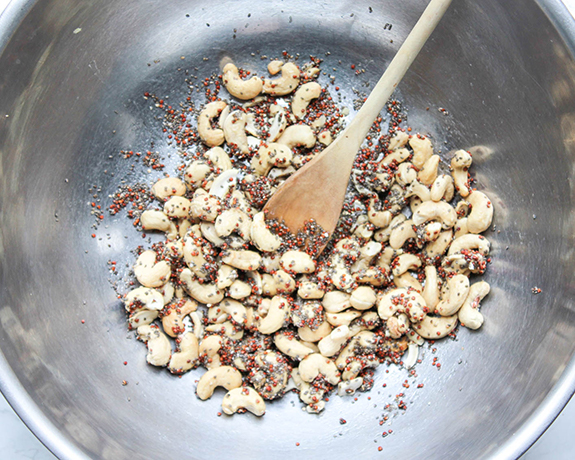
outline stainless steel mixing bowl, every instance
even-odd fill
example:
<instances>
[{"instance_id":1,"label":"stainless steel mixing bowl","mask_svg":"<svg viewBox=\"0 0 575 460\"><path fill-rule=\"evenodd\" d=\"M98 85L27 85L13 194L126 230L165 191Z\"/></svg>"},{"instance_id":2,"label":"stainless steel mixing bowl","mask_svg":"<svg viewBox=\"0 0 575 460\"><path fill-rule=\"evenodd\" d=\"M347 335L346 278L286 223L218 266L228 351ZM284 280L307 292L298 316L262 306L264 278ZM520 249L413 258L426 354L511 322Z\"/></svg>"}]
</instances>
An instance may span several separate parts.
<instances>
[{"instance_id":1,"label":"stainless steel mixing bowl","mask_svg":"<svg viewBox=\"0 0 575 460\"><path fill-rule=\"evenodd\" d=\"M437 343L435 356L428 349L414 379L398 368L379 368L373 390L355 400L333 397L320 417L303 413L294 394L270 405L264 419L251 416L218 417L220 397L201 403L193 394L199 370L178 379L145 364L144 346L127 333L122 308L108 282L107 260L132 261L129 249L142 241L126 217L107 218L95 232L89 203L99 198L103 207L123 177L134 183L142 166L132 175L118 151L155 149L176 163L175 147L169 144L143 91L155 92L176 103L187 95L184 79L211 74L225 55L249 68L265 70L259 55L278 56L283 50L325 58L323 81L335 74L347 105L379 75L425 6L425 0L339 1L284 0L254 1L14 0L0 19L0 251L2 284L0 302L0 387L23 421L60 458L152 459L161 458L351 458L511 458L519 456L553 420L573 391L575 382L574 225L575 93L574 24L559 0L456 0L401 85L400 94L409 109L409 123L417 130L433 135L444 154L455 147L473 150L479 187L486 189L496 206L496 230L488 232L493 244L493 260L486 278L494 287L483 308L487 322L479 332L459 331L458 339ZM403 390L407 411L384 410ZM431 365L433 356L440 358L441 370ZM391 425L377 422L387 412ZM146 183L159 175L142 173ZM350 65L366 71L356 76ZM394 432L382 439L383 429ZM410 389L401 385L409 377Z\"/></svg>"}]
</instances>

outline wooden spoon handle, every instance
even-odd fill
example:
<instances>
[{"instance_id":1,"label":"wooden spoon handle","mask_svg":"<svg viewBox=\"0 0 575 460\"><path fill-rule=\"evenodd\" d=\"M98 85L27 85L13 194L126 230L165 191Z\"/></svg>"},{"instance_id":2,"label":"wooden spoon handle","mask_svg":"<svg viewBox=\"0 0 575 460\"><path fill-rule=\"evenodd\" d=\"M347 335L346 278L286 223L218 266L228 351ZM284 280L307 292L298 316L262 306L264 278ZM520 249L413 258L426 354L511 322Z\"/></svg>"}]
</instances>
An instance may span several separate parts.
<instances>
[{"instance_id":1,"label":"wooden spoon handle","mask_svg":"<svg viewBox=\"0 0 575 460\"><path fill-rule=\"evenodd\" d=\"M420 18L404 42L373 90L369 97L346 130L354 130L361 139L365 138L373 122L377 117L412 63L443 16L452 0L431 0ZM355 156L356 152L348 152Z\"/></svg>"}]
</instances>

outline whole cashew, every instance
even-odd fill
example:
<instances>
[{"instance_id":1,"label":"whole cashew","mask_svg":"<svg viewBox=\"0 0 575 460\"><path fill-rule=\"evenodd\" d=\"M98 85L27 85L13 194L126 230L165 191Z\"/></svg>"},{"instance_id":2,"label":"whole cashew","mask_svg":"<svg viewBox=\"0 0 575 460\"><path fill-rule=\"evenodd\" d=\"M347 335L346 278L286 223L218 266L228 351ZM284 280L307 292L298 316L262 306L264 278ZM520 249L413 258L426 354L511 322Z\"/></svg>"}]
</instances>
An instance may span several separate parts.
<instances>
[{"instance_id":1,"label":"whole cashew","mask_svg":"<svg viewBox=\"0 0 575 460\"><path fill-rule=\"evenodd\" d=\"M262 397L253 389L249 387L243 387L230 390L224 397L222 404L223 412L229 415L236 413L239 409L244 409L252 413L257 416L261 416L265 414L265 403Z\"/></svg>"},{"instance_id":2,"label":"whole cashew","mask_svg":"<svg viewBox=\"0 0 575 460\"><path fill-rule=\"evenodd\" d=\"M224 142L225 138L223 130L219 129L212 129L211 125L212 119L220 115L220 114L228 105L222 101L215 101L207 104L198 117L197 125L200 138L210 147L221 145Z\"/></svg>"},{"instance_id":3,"label":"whole cashew","mask_svg":"<svg viewBox=\"0 0 575 460\"><path fill-rule=\"evenodd\" d=\"M191 297L201 303L208 304L215 304L219 302L223 299L224 295L220 290L218 290L215 284L202 284L193 278L193 275L189 267L182 270L179 278L182 284L182 286Z\"/></svg>"},{"instance_id":4,"label":"whole cashew","mask_svg":"<svg viewBox=\"0 0 575 460\"><path fill-rule=\"evenodd\" d=\"M408 149L404 148L400 148L395 150L391 153L386 156L385 158L381 160L380 165L384 166L388 166L394 162L399 164L407 160L411 155Z\"/></svg>"},{"instance_id":5,"label":"whole cashew","mask_svg":"<svg viewBox=\"0 0 575 460\"><path fill-rule=\"evenodd\" d=\"M221 366L209 370L204 374L203 374L198 383L196 391L198 397L202 400L210 399L216 387L220 386L230 390L241 387L242 383L242 375L238 370L230 366Z\"/></svg>"},{"instance_id":6,"label":"whole cashew","mask_svg":"<svg viewBox=\"0 0 575 460\"><path fill-rule=\"evenodd\" d=\"M391 138L389 142L388 150L393 151L399 148L405 147L409 141L410 137L408 134L403 131L395 131L395 134Z\"/></svg>"},{"instance_id":7,"label":"whole cashew","mask_svg":"<svg viewBox=\"0 0 575 460\"><path fill-rule=\"evenodd\" d=\"M470 154L464 150L457 150L451 162L452 174L454 181L455 188L463 198L468 196L470 192L468 170L472 163L472 158Z\"/></svg>"},{"instance_id":8,"label":"whole cashew","mask_svg":"<svg viewBox=\"0 0 575 460\"><path fill-rule=\"evenodd\" d=\"M418 293L413 291L409 291L405 288L395 288L382 295L378 301L378 313L381 318L385 320L394 315L398 312L407 314L412 322L417 322L422 320L425 316L428 310L424 298Z\"/></svg>"},{"instance_id":9,"label":"whole cashew","mask_svg":"<svg viewBox=\"0 0 575 460\"><path fill-rule=\"evenodd\" d=\"M480 302L490 291L490 285L486 282L480 281L471 285L466 299L465 300L458 313L459 320L464 327L475 330L481 327L484 321L483 315L479 311Z\"/></svg>"},{"instance_id":10,"label":"whole cashew","mask_svg":"<svg viewBox=\"0 0 575 460\"><path fill-rule=\"evenodd\" d=\"M335 327L344 326L342 325L348 326L356 319L362 316L361 312L355 309L351 309L340 313L326 313L325 316L326 321L331 325Z\"/></svg>"},{"instance_id":11,"label":"whole cashew","mask_svg":"<svg viewBox=\"0 0 575 460\"><path fill-rule=\"evenodd\" d=\"M383 246L380 242L369 241L363 246L361 248L357 257L357 259L351 268L351 272L355 273L359 271L366 270L370 267L372 262L377 256L381 251Z\"/></svg>"},{"instance_id":12,"label":"whole cashew","mask_svg":"<svg viewBox=\"0 0 575 460\"><path fill-rule=\"evenodd\" d=\"M227 317L231 317L232 321L241 326L244 326L247 322L247 314L246 307L241 303L235 300L225 299L216 306L211 308L217 307L221 309L221 311L225 313Z\"/></svg>"},{"instance_id":13,"label":"whole cashew","mask_svg":"<svg viewBox=\"0 0 575 460\"><path fill-rule=\"evenodd\" d=\"M191 205L190 201L186 198L178 196L172 196L164 205L164 212L167 216L172 217L183 218L189 215Z\"/></svg>"},{"instance_id":14,"label":"whole cashew","mask_svg":"<svg viewBox=\"0 0 575 460\"><path fill-rule=\"evenodd\" d=\"M425 285L422 294L427 306L430 311L434 311L436 306L439 301L439 283L437 271L436 267L433 265L427 265L424 270L425 276Z\"/></svg>"},{"instance_id":15,"label":"whole cashew","mask_svg":"<svg viewBox=\"0 0 575 460\"><path fill-rule=\"evenodd\" d=\"M412 162L417 169L421 170L426 162L433 156L433 148L431 142L428 138L416 136L412 136L409 140L409 143L412 148L414 152Z\"/></svg>"},{"instance_id":16,"label":"whole cashew","mask_svg":"<svg viewBox=\"0 0 575 460\"><path fill-rule=\"evenodd\" d=\"M263 86L263 92L275 96L283 96L290 93L299 85L300 79L300 70L295 64L287 62L281 66L281 77L272 80L266 79Z\"/></svg>"},{"instance_id":17,"label":"whole cashew","mask_svg":"<svg viewBox=\"0 0 575 460\"><path fill-rule=\"evenodd\" d=\"M223 148L219 147L214 147L206 151L204 155L215 167L221 171L231 170L233 167L232 163L228 155Z\"/></svg>"},{"instance_id":18,"label":"whole cashew","mask_svg":"<svg viewBox=\"0 0 575 460\"><path fill-rule=\"evenodd\" d=\"M262 80L256 76L251 77L249 80L243 80L240 78L238 69L233 63L229 63L223 67L223 74L222 78L224 85L230 94L240 100L247 100L252 99L262 92L263 85Z\"/></svg>"},{"instance_id":19,"label":"whole cashew","mask_svg":"<svg viewBox=\"0 0 575 460\"><path fill-rule=\"evenodd\" d=\"M140 287L131 291L125 296L124 301L125 307L128 312L135 307L134 304L138 301L146 310L161 310L164 306L164 299L162 294L158 290L144 287Z\"/></svg>"},{"instance_id":20,"label":"whole cashew","mask_svg":"<svg viewBox=\"0 0 575 460\"><path fill-rule=\"evenodd\" d=\"M349 381L341 381L338 385L338 390L337 392L338 396L351 396L355 394L355 391L359 389L363 384L363 377L357 377Z\"/></svg>"},{"instance_id":21,"label":"whole cashew","mask_svg":"<svg viewBox=\"0 0 575 460\"><path fill-rule=\"evenodd\" d=\"M167 177L158 180L152 187L151 190L154 195L158 200L163 201L167 198L174 196L183 196L186 191L186 187L183 181L177 178L173 177Z\"/></svg>"},{"instance_id":22,"label":"whole cashew","mask_svg":"<svg viewBox=\"0 0 575 460\"><path fill-rule=\"evenodd\" d=\"M440 201L443 199L448 202L452 200L454 195L454 188L453 181L452 177L448 175L442 174L437 177L433 183L431 187L431 191L430 196L431 200L436 201Z\"/></svg>"},{"instance_id":23,"label":"whole cashew","mask_svg":"<svg viewBox=\"0 0 575 460\"><path fill-rule=\"evenodd\" d=\"M448 280L445 288L446 290L443 300L440 301L436 308L437 312L442 316L451 316L458 312L458 311L466 299L468 295L470 287L469 284L469 279L463 275L456 275Z\"/></svg>"},{"instance_id":24,"label":"whole cashew","mask_svg":"<svg viewBox=\"0 0 575 460\"><path fill-rule=\"evenodd\" d=\"M179 375L184 373L193 368L197 361L199 356L198 343L197 337L193 333L189 332L181 337L178 346L178 351L173 353L168 365L168 368L171 373Z\"/></svg>"},{"instance_id":25,"label":"whole cashew","mask_svg":"<svg viewBox=\"0 0 575 460\"><path fill-rule=\"evenodd\" d=\"M251 271L259 269L261 262L261 256L256 252L248 250L229 250L222 254L222 262L233 267L238 269L247 271Z\"/></svg>"},{"instance_id":26,"label":"whole cashew","mask_svg":"<svg viewBox=\"0 0 575 460\"><path fill-rule=\"evenodd\" d=\"M368 208L367 213L370 224L371 223L378 228L385 228L390 225L391 221L393 217L392 213L388 210L382 211L375 211L375 199L371 199Z\"/></svg>"},{"instance_id":27,"label":"whole cashew","mask_svg":"<svg viewBox=\"0 0 575 460\"><path fill-rule=\"evenodd\" d=\"M129 330L137 329L138 327L151 324L159 316L159 312L155 310L139 309L130 314L129 319L128 317Z\"/></svg>"},{"instance_id":28,"label":"whole cashew","mask_svg":"<svg viewBox=\"0 0 575 460\"><path fill-rule=\"evenodd\" d=\"M220 357L218 353L222 346L222 337L218 335L212 335L203 339L199 347L199 354L202 359L205 366L209 369L215 368L221 365Z\"/></svg>"},{"instance_id":29,"label":"whole cashew","mask_svg":"<svg viewBox=\"0 0 575 460\"><path fill-rule=\"evenodd\" d=\"M257 154L252 158L251 165L255 173L262 176L266 176L273 167L278 167L283 168L289 166L293 156L291 148L284 144L272 142L259 148Z\"/></svg>"},{"instance_id":30,"label":"whole cashew","mask_svg":"<svg viewBox=\"0 0 575 460\"><path fill-rule=\"evenodd\" d=\"M350 299L350 305L359 310L367 310L371 308L375 303L377 299L375 290L371 287L367 286L360 286L352 291Z\"/></svg>"},{"instance_id":31,"label":"whole cashew","mask_svg":"<svg viewBox=\"0 0 575 460\"><path fill-rule=\"evenodd\" d=\"M231 146L235 146L243 156L249 154L249 149L247 135L245 129L248 115L240 110L235 110L226 118L223 124L223 130L226 142Z\"/></svg>"},{"instance_id":32,"label":"whole cashew","mask_svg":"<svg viewBox=\"0 0 575 460\"><path fill-rule=\"evenodd\" d=\"M403 214L399 214L394 216L388 226L377 231L374 235L374 239L378 242L386 242L390 239L391 232L394 228L402 223L408 219Z\"/></svg>"},{"instance_id":33,"label":"whole cashew","mask_svg":"<svg viewBox=\"0 0 575 460\"><path fill-rule=\"evenodd\" d=\"M321 299L325 296L325 291L321 288L319 284L302 277L303 278L300 282L298 290L298 296L302 298L308 300L317 299Z\"/></svg>"},{"instance_id":34,"label":"whole cashew","mask_svg":"<svg viewBox=\"0 0 575 460\"><path fill-rule=\"evenodd\" d=\"M193 273L196 276L203 279L207 277L208 275L206 268L207 261L203 253L203 249L200 243L201 239L189 232L183 239L183 254L184 260L189 268Z\"/></svg>"},{"instance_id":35,"label":"whole cashew","mask_svg":"<svg viewBox=\"0 0 575 460\"><path fill-rule=\"evenodd\" d=\"M489 254L490 244L488 240L484 237L480 235L472 234L467 234L462 236L461 236L454 240L449 248L448 252L448 256L461 253L461 251L465 249L470 250L478 250L481 255L486 256Z\"/></svg>"},{"instance_id":36,"label":"whole cashew","mask_svg":"<svg viewBox=\"0 0 575 460\"><path fill-rule=\"evenodd\" d=\"M287 127L276 143L285 145L291 149L295 147L302 146L308 148L312 148L315 144L316 138L312 128L304 124L295 124Z\"/></svg>"},{"instance_id":37,"label":"whole cashew","mask_svg":"<svg viewBox=\"0 0 575 460\"><path fill-rule=\"evenodd\" d=\"M233 282L238 278L238 274L237 270L230 266L223 263L218 270L216 280L216 285L218 289L222 290L227 288L232 285Z\"/></svg>"},{"instance_id":38,"label":"whole cashew","mask_svg":"<svg viewBox=\"0 0 575 460\"><path fill-rule=\"evenodd\" d=\"M234 189L237 183L237 179L239 174L239 169L230 169L223 172L216 177L213 182L209 190L209 194L218 199L223 200L227 198L231 192L232 196L237 190Z\"/></svg>"},{"instance_id":39,"label":"whole cashew","mask_svg":"<svg viewBox=\"0 0 575 460\"><path fill-rule=\"evenodd\" d=\"M165 366L169 363L172 351L170 343L165 334L161 332L157 326L151 325L142 325L137 328L138 339L146 343L148 349L147 358L148 363L155 366Z\"/></svg>"},{"instance_id":40,"label":"whole cashew","mask_svg":"<svg viewBox=\"0 0 575 460\"><path fill-rule=\"evenodd\" d=\"M295 250L291 250L284 253L280 259L280 264L282 268L286 271L300 274L301 273L313 273L315 270L315 264L312 258L306 253L302 251Z\"/></svg>"},{"instance_id":41,"label":"whole cashew","mask_svg":"<svg viewBox=\"0 0 575 460\"><path fill-rule=\"evenodd\" d=\"M347 293L339 291L330 291L325 294L322 300L322 304L326 312L333 313L338 313L346 309L351 307L351 295Z\"/></svg>"},{"instance_id":42,"label":"whole cashew","mask_svg":"<svg viewBox=\"0 0 575 460\"><path fill-rule=\"evenodd\" d=\"M267 252L275 252L281 245L281 238L270 231L265 221L265 213L260 212L255 214L253 220L250 231L250 238L252 242L260 251Z\"/></svg>"},{"instance_id":43,"label":"whole cashew","mask_svg":"<svg viewBox=\"0 0 575 460\"><path fill-rule=\"evenodd\" d=\"M223 238L228 236L233 232L237 232L240 237L245 240L249 239L251 227L251 220L247 214L237 208L231 208L223 211L215 220L215 230L219 237Z\"/></svg>"},{"instance_id":44,"label":"whole cashew","mask_svg":"<svg viewBox=\"0 0 575 460\"><path fill-rule=\"evenodd\" d=\"M418 180L425 185L430 186L433 184L437 177L438 173L438 168L440 161L439 155L432 155L425 163L421 169L418 174Z\"/></svg>"},{"instance_id":45,"label":"whole cashew","mask_svg":"<svg viewBox=\"0 0 575 460\"><path fill-rule=\"evenodd\" d=\"M212 167L206 161L202 160L193 160L187 167L184 172L184 178L190 189L193 190L197 189L199 187L207 187L212 180L208 180L212 172ZM221 147L216 147L219 149Z\"/></svg>"},{"instance_id":46,"label":"whole cashew","mask_svg":"<svg viewBox=\"0 0 575 460\"><path fill-rule=\"evenodd\" d=\"M455 224L457 217L454 209L449 203L445 202L426 201L422 203L414 214L412 218L414 225L418 226L431 220L437 220L441 222L444 229L452 228Z\"/></svg>"},{"instance_id":47,"label":"whole cashew","mask_svg":"<svg viewBox=\"0 0 575 460\"><path fill-rule=\"evenodd\" d=\"M394 276L393 281L396 287L401 288L409 288L420 293L422 292L423 288L421 284L409 271L399 276Z\"/></svg>"},{"instance_id":48,"label":"whole cashew","mask_svg":"<svg viewBox=\"0 0 575 460\"><path fill-rule=\"evenodd\" d=\"M342 325L332 330L330 334L319 341L318 346L321 354L325 357L331 357L338 353L341 348L350 336L350 328L346 325Z\"/></svg>"},{"instance_id":49,"label":"whole cashew","mask_svg":"<svg viewBox=\"0 0 575 460\"><path fill-rule=\"evenodd\" d=\"M306 110L311 100L318 98L321 94L322 90L321 86L316 82L310 82L304 84L298 88L293 97L292 102L292 113L300 120L304 118L306 113Z\"/></svg>"},{"instance_id":50,"label":"whole cashew","mask_svg":"<svg viewBox=\"0 0 575 460\"><path fill-rule=\"evenodd\" d=\"M392 263L392 272L394 277L398 277L404 274L409 270L414 270L420 267L422 263L420 258L417 255L405 253L398 256Z\"/></svg>"},{"instance_id":51,"label":"whole cashew","mask_svg":"<svg viewBox=\"0 0 575 460\"><path fill-rule=\"evenodd\" d=\"M200 224L201 233L203 237L214 245L220 247L224 245L225 241L219 237L216 231L214 222L206 222L202 221Z\"/></svg>"},{"instance_id":52,"label":"whole cashew","mask_svg":"<svg viewBox=\"0 0 575 460\"><path fill-rule=\"evenodd\" d=\"M353 336L352 338L340 353L335 362L337 367L340 371L344 370L353 357L354 357L358 354L370 354L375 352L377 339L375 334L370 331L362 331Z\"/></svg>"},{"instance_id":53,"label":"whole cashew","mask_svg":"<svg viewBox=\"0 0 575 460\"><path fill-rule=\"evenodd\" d=\"M308 342L314 343L319 341L325 337L331 332L332 328L330 324L325 320L316 330L313 330L307 326L302 327L298 328L298 335L303 341Z\"/></svg>"},{"instance_id":54,"label":"whole cashew","mask_svg":"<svg viewBox=\"0 0 575 460\"><path fill-rule=\"evenodd\" d=\"M216 197L208 194L204 190L203 193L195 193L190 206L190 215L195 218L205 221L212 222L216 219L221 209L221 205L220 200Z\"/></svg>"},{"instance_id":55,"label":"whole cashew","mask_svg":"<svg viewBox=\"0 0 575 460\"><path fill-rule=\"evenodd\" d=\"M302 380L306 382L313 382L317 378L319 374L323 375L326 380L333 385L336 385L341 380L339 371L336 365L332 360L325 357L318 353L312 353L304 358L299 364L298 369Z\"/></svg>"},{"instance_id":56,"label":"whole cashew","mask_svg":"<svg viewBox=\"0 0 575 460\"><path fill-rule=\"evenodd\" d=\"M425 257L433 259L444 254L447 249L451 243L453 234L452 229L448 229L448 230L441 232L438 238L434 241L427 244L424 248L423 253Z\"/></svg>"},{"instance_id":57,"label":"whole cashew","mask_svg":"<svg viewBox=\"0 0 575 460\"><path fill-rule=\"evenodd\" d=\"M467 228L470 233L479 234L486 230L491 224L493 217L493 205L487 196L483 193L479 191L473 191L468 195L467 200L472 209L467 216Z\"/></svg>"},{"instance_id":58,"label":"whole cashew","mask_svg":"<svg viewBox=\"0 0 575 460\"><path fill-rule=\"evenodd\" d=\"M139 283L146 287L150 288L163 286L169 279L171 274L171 267L169 263L163 260L156 263L157 254L152 250L146 250L138 258L134 267L134 273Z\"/></svg>"},{"instance_id":59,"label":"whole cashew","mask_svg":"<svg viewBox=\"0 0 575 460\"><path fill-rule=\"evenodd\" d=\"M226 336L233 340L240 340L243 338L244 330L241 328L237 327L230 321L226 321L221 323L212 324L206 327L206 331L212 332Z\"/></svg>"},{"instance_id":60,"label":"whole cashew","mask_svg":"<svg viewBox=\"0 0 575 460\"><path fill-rule=\"evenodd\" d=\"M171 337L176 337L184 332L185 328L183 321L184 318L191 313L197 310L197 303L189 299L183 302L181 301L167 306L166 311L162 318L162 324L164 332Z\"/></svg>"},{"instance_id":61,"label":"whole cashew","mask_svg":"<svg viewBox=\"0 0 575 460\"><path fill-rule=\"evenodd\" d=\"M394 339L398 339L402 336L408 332L410 324L409 318L406 314L402 313L398 315L390 317L386 322L387 331L389 332L390 337Z\"/></svg>"},{"instance_id":62,"label":"whole cashew","mask_svg":"<svg viewBox=\"0 0 575 460\"><path fill-rule=\"evenodd\" d=\"M261 320L258 329L261 334L270 334L279 330L287 319L290 312L290 304L287 298L280 296L274 296L271 301L271 304L266 317Z\"/></svg>"},{"instance_id":63,"label":"whole cashew","mask_svg":"<svg viewBox=\"0 0 575 460\"><path fill-rule=\"evenodd\" d=\"M280 332L274 336L274 342L277 348L283 353L288 356L297 360L300 360L315 351L311 348L310 348L295 338L295 336L285 332Z\"/></svg>"},{"instance_id":64,"label":"whole cashew","mask_svg":"<svg viewBox=\"0 0 575 460\"><path fill-rule=\"evenodd\" d=\"M404 162L399 165L395 174L395 178L396 182L402 186L407 186L417 180L417 171L412 163Z\"/></svg>"},{"instance_id":65,"label":"whole cashew","mask_svg":"<svg viewBox=\"0 0 575 460\"><path fill-rule=\"evenodd\" d=\"M250 284L243 281L237 280L232 283L233 284L229 287L228 294L231 298L238 300L244 299L248 297L252 294L252 288Z\"/></svg>"},{"instance_id":66,"label":"whole cashew","mask_svg":"<svg viewBox=\"0 0 575 460\"><path fill-rule=\"evenodd\" d=\"M454 228L455 232L454 234L454 238L457 238L461 236L465 235L469 233L468 228L468 217L464 217L457 220L455 225Z\"/></svg>"},{"instance_id":67,"label":"whole cashew","mask_svg":"<svg viewBox=\"0 0 575 460\"><path fill-rule=\"evenodd\" d=\"M427 316L417 324L413 325L414 330L422 337L429 340L436 340L445 337L453 331L457 325L457 313L456 315L445 317L435 317Z\"/></svg>"},{"instance_id":68,"label":"whole cashew","mask_svg":"<svg viewBox=\"0 0 575 460\"><path fill-rule=\"evenodd\" d=\"M406 197L412 197L414 196L419 198L423 202L429 201L431 198L431 193L429 188L425 185L417 180L411 182L407 188L406 193Z\"/></svg>"},{"instance_id":69,"label":"whole cashew","mask_svg":"<svg viewBox=\"0 0 575 460\"><path fill-rule=\"evenodd\" d=\"M407 240L418 237L413 227L414 222L411 220L406 220L393 228L390 233L389 239L389 243L392 249L399 249L403 247Z\"/></svg>"}]
</instances>

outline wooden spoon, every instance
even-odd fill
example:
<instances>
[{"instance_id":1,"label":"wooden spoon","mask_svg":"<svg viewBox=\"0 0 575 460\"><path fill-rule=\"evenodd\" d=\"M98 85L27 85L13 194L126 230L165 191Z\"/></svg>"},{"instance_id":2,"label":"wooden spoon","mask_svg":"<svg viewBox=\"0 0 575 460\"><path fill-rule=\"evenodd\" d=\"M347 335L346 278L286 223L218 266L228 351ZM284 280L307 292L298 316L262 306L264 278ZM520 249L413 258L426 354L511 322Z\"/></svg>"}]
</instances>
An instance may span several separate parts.
<instances>
[{"instance_id":1,"label":"wooden spoon","mask_svg":"<svg viewBox=\"0 0 575 460\"><path fill-rule=\"evenodd\" d=\"M265 206L266 219L276 219L285 223L291 232L295 234L304 228L304 224L312 219L326 232L331 236L339 219L355 157L374 120L378 117L382 109L444 14L452 0L431 0L424 12L354 119L342 133L324 150L311 161L290 177L272 196ZM320 253L323 248L318 248Z\"/></svg>"}]
</instances>

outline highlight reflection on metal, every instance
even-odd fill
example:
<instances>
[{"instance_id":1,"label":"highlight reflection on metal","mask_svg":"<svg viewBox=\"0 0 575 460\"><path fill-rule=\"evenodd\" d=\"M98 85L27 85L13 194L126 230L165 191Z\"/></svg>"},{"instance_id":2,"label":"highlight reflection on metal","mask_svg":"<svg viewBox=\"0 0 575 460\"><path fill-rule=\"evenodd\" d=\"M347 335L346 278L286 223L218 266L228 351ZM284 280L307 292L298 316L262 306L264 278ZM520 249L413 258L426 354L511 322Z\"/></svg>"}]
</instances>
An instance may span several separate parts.
<instances>
[{"instance_id":1,"label":"highlight reflection on metal","mask_svg":"<svg viewBox=\"0 0 575 460\"><path fill-rule=\"evenodd\" d=\"M553 419L573 390L575 379L574 255L573 250L575 99L575 27L558 0L457 0L401 85L400 94L409 109L409 124L417 131L431 134L444 149L465 148L477 152L479 186L487 189L495 204L497 229L489 234L496 249L487 279L494 289L484 306L486 324L478 334L462 329L456 342L437 343L441 372L432 366L429 351L417 371L422 390L403 389L406 371L380 368L373 391L353 402L333 397L325 413L317 418L300 412L295 394L269 405L265 419L216 417L221 395L202 403L193 395L198 371L179 379L146 366L143 345L127 338L122 310L108 284L107 259L130 261L126 250L143 241L127 219L107 217L92 240L89 187L97 185L103 206L122 178L137 179L118 155L119 149L155 149L178 160L142 94L148 90L176 102L187 95L184 79L192 74L202 78L212 73L222 57L228 56L244 67L263 72L265 63L249 53L279 56L282 50L324 58L325 82L333 73L349 107L356 97L350 89L370 90L362 83L375 82L426 4L425 0L395 1L226 1L208 2L173 0L166 2L116 1L14 0L0 19L0 251L2 286L0 301L0 387L28 425L60 458L150 459L168 455L175 458L207 458L233 451L233 458L317 458L376 457L379 443L388 457L465 458L514 458L524 451ZM383 406L404 390L409 410L391 417L393 434L383 440L378 422ZM366 69L358 78L349 68L352 63ZM544 291L536 297L530 291L535 284ZM144 172L143 182L158 177Z\"/></svg>"}]
</instances>

